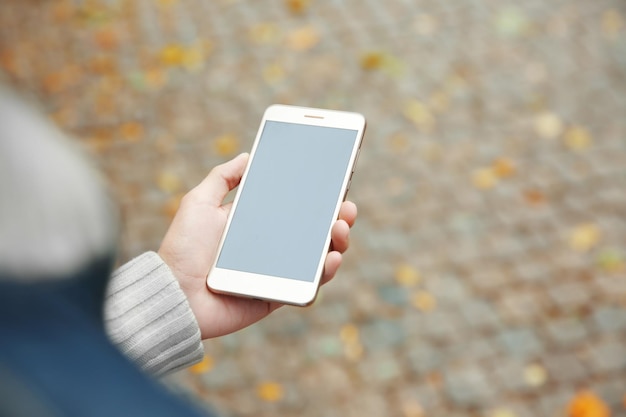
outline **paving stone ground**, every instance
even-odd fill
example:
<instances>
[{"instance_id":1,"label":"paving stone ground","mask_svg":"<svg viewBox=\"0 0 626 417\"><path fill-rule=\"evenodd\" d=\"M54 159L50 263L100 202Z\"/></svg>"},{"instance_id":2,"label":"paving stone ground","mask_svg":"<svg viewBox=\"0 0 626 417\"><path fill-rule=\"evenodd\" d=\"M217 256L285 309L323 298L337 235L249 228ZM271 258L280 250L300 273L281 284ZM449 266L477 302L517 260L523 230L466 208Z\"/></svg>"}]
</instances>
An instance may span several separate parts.
<instances>
[{"instance_id":1,"label":"paving stone ground","mask_svg":"<svg viewBox=\"0 0 626 417\"><path fill-rule=\"evenodd\" d=\"M342 270L310 309L284 308L260 324L233 335L206 342L207 361L204 368L178 373L168 383L192 400L217 409L225 416L481 416L490 417L563 416L582 390L592 391L617 416L626 415L626 9L620 0L495 1L374 0L316 1L170 0L25 2L13 0L0 4L0 79L39 101L51 118L90 150L109 179L123 211L122 261L158 246L182 194L201 180L213 166L250 147L263 110L273 102L359 111L368 118L368 131L349 197L359 204L359 218Z\"/></svg>"}]
</instances>

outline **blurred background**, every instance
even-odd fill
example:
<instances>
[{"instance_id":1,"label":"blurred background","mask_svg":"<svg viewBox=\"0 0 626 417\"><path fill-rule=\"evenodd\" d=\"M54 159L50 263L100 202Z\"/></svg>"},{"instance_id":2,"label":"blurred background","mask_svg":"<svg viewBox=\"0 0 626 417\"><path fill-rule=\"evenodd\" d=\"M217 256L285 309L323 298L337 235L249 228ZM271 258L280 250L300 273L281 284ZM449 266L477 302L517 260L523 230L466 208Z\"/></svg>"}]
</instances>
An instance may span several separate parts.
<instances>
[{"instance_id":1,"label":"blurred background","mask_svg":"<svg viewBox=\"0 0 626 417\"><path fill-rule=\"evenodd\" d=\"M368 117L368 129L350 195L361 211L342 270L310 309L283 308L261 323L236 334L206 342L206 358L201 364L172 376L166 383L191 399L227 416L602 417L626 415L626 3L619 0L475 0L459 2L428 0L245 0L84 0L37 1L3 0L0 6L0 80L37 100L52 120L86 146L109 179L123 212L120 263L146 250L156 250L183 195L219 163L250 148L265 107L278 103L357 111Z\"/></svg>"}]
</instances>

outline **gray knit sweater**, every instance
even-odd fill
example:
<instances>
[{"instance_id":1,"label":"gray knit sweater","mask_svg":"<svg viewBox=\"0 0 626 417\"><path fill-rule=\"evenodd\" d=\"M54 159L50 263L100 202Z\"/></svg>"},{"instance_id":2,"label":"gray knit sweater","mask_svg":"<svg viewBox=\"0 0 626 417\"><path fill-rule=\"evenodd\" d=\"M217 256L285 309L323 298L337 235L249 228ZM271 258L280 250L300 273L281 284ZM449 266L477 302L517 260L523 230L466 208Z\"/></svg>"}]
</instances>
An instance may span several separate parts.
<instances>
[{"instance_id":1,"label":"gray knit sweater","mask_svg":"<svg viewBox=\"0 0 626 417\"><path fill-rule=\"evenodd\" d=\"M181 369L201 360L204 353L198 324L184 294L172 272L156 252L147 252L125 264L115 271L110 282L105 307L105 322L108 334L112 340L128 357L145 370L155 375L161 375Z\"/></svg>"}]
</instances>

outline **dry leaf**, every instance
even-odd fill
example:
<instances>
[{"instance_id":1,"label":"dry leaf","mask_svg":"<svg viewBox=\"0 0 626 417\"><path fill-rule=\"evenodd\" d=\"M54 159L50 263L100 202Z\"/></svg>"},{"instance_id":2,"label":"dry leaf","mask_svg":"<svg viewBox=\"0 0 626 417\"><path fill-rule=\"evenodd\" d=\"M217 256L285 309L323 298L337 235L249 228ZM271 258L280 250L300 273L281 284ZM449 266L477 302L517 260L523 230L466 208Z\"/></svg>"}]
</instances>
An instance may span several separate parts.
<instances>
[{"instance_id":1,"label":"dry leaf","mask_svg":"<svg viewBox=\"0 0 626 417\"><path fill-rule=\"evenodd\" d=\"M202 360L202 361L190 367L189 370L193 373L197 374L201 374L209 372L213 369L214 365L214 361L212 357L205 355Z\"/></svg>"},{"instance_id":2,"label":"dry leaf","mask_svg":"<svg viewBox=\"0 0 626 417\"><path fill-rule=\"evenodd\" d=\"M158 89L162 87L167 84L168 79L168 75L166 71L164 71L159 68L152 68L147 70L144 74L144 79L146 86L152 89Z\"/></svg>"},{"instance_id":3,"label":"dry leaf","mask_svg":"<svg viewBox=\"0 0 626 417\"><path fill-rule=\"evenodd\" d=\"M318 31L312 26L307 26L295 30L288 35L287 42L288 47L293 50L298 51L302 51L307 50L312 48L318 44L320 40L320 36Z\"/></svg>"},{"instance_id":4,"label":"dry leaf","mask_svg":"<svg viewBox=\"0 0 626 417\"><path fill-rule=\"evenodd\" d=\"M416 291L411 298L411 302L414 307L419 310L423 312L429 312L435 309L437 304L435 297L431 294L425 291Z\"/></svg>"},{"instance_id":5,"label":"dry leaf","mask_svg":"<svg viewBox=\"0 0 626 417\"><path fill-rule=\"evenodd\" d=\"M156 181L158 186L161 190L165 192L172 193L177 191L182 187L182 182L179 176L171 172L167 171L164 171L158 174L157 181Z\"/></svg>"},{"instance_id":6,"label":"dry leaf","mask_svg":"<svg viewBox=\"0 0 626 417\"><path fill-rule=\"evenodd\" d=\"M119 130L121 138L127 141L132 142L137 142L144 138L145 131L144 126L137 122L126 122L121 125Z\"/></svg>"},{"instance_id":7,"label":"dry leaf","mask_svg":"<svg viewBox=\"0 0 626 417\"><path fill-rule=\"evenodd\" d=\"M586 149L590 146L591 142L591 136L588 130L583 127L579 126L575 126L568 129L567 130L564 135L564 139L567 146L569 148L576 151L580 151Z\"/></svg>"},{"instance_id":8,"label":"dry leaf","mask_svg":"<svg viewBox=\"0 0 626 417\"><path fill-rule=\"evenodd\" d=\"M288 10L290 12L293 14L299 15L304 13L308 8L310 4L310 0L286 0L285 3Z\"/></svg>"},{"instance_id":9,"label":"dry leaf","mask_svg":"<svg viewBox=\"0 0 626 417\"><path fill-rule=\"evenodd\" d=\"M282 385L275 382L268 381L260 384L257 388L257 394L260 399L267 402L276 402L282 399L284 395L284 391Z\"/></svg>"},{"instance_id":10,"label":"dry leaf","mask_svg":"<svg viewBox=\"0 0 626 417\"><path fill-rule=\"evenodd\" d=\"M476 170L472 174L472 182L474 186L479 189L488 189L492 188L496 186L498 182L498 177L491 168L481 168Z\"/></svg>"},{"instance_id":11,"label":"dry leaf","mask_svg":"<svg viewBox=\"0 0 626 417\"><path fill-rule=\"evenodd\" d=\"M611 9L604 12L602 16L602 20L601 24L603 32L607 37L611 39L615 39L624 28L624 19L618 10Z\"/></svg>"},{"instance_id":12,"label":"dry leaf","mask_svg":"<svg viewBox=\"0 0 626 417\"><path fill-rule=\"evenodd\" d=\"M365 53L361 56L360 61L360 65L363 69L368 70L375 70L380 69L383 67L385 60L385 56L383 53L376 51L372 51Z\"/></svg>"},{"instance_id":13,"label":"dry leaf","mask_svg":"<svg viewBox=\"0 0 626 417\"><path fill-rule=\"evenodd\" d=\"M517 416L512 410L505 408L498 408L493 410L489 413L489 417L517 417Z\"/></svg>"},{"instance_id":14,"label":"dry leaf","mask_svg":"<svg viewBox=\"0 0 626 417\"><path fill-rule=\"evenodd\" d=\"M598 255L596 259L596 264L603 270L610 273L624 271L626 268L626 262L622 254L618 250L609 248L610 249L603 249Z\"/></svg>"},{"instance_id":15,"label":"dry leaf","mask_svg":"<svg viewBox=\"0 0 626 417\"><path fill-rule=\"evenodd\" d=\"M405 417L425 417L425 413L423 408L419 402L415 401L410 401L402 404L402 415Z\"/></svg>"},{"instance_id":16,"label":"dry leaf","mask_svg":"<svg viewBox=\"0 0 626 417\"><path fill-rule=\"evenodd\" d=\"M231 156L235 154L239 149L239 141L234 134L229 133L221 136L215 139L213 146L216 153L221 156Z\"/></svg>"},{"instance_id":17,"label":"dry leaf","mask_svg":"<svg viewBox=\"0 0 626 417\"><path fill-rule=\"evenodd\" d=\"M359 332L358 327L352 324L347 324L342 327L340 331L340 336L341 340L345 343L357 343L359 340Z\"/></svg>"},{"instance_id":18,"label":"dry leaf","mask_svg":"<svg viewBox=\"0 0 626 417\"><path fill-rule=\"evenodd\" d=\"M611 413L608 407L603 400L590 391L581 391L569 402L567 409L567 417L610 417Z\"/></svg>"},{"instance_id":19,"label":"dry leaf","mask_svg":"<svg viewBox=\"0 0 626 417\"><path fill-rule=\"evenodd\" d=\"M536 206L543 204L546 202L546 196L540 191L536 189L529 189L524 192L524 198L528 204Z\"/></svg>"},{"instance_id":20,"label":"dry leaf","mask_svg":"<svg viewBox=\"0 0 626 417\"><path fill-rule=\"evenodd\" d=\"M397 267L395 273L395 278L397 282L401 285L405 287L412 287L420 283L421 277L418 271L412 266L407 264L404 264Z\"/></svg>"},{"instance_id":21,"label":"dry leaf","mask_svg":"<svg viewBox=\"0 0 626 417\"><path fill-rule=\"evenodd\" d=\"M495 160L492 166L493 173L500 178L506 178L511 176L515 174L516 170L514 162L510 158L502 157Z\"/></svg>"},{"instance_id":22,"label":"dry leaf","mask_svg":"<svg viewBox=\"0 0 626 417\"><path fill-rule=\"evenodd\" d=\"M265 81L269 84L275 84L284 79L285 77L285 71L284 67L278 64L273 64L266 67L263 71L263 76Z\"/></svg>"},{"instance_id":23,"label":"dry leaf","mask_svg":"<svg viewBox=\"0 0 626 417\"><path fill-rule=\"evenodd\" d=\"M170 66L179 66L183 64L184 60L185 52L184 48L180 45L172 44L173 45L168 45L161 49L159 54L161 62L165 65Z\"/></svg>"},{"instance_id":24,"label":"dry leaf","mask_svg":"<svg viewBox=\"0 0 626 417\"><path fill-rule=\"evenodd\" d=\"M524 380L526 384L532 387L538 387L543 386L546 382L548 378L548 374L545 368L538 364L532 364L525 367L524 372Z\"/></svg>"},{"instance_id":25,"label":"dry leaf","mask_svg":"<svg viewBox=\"0 0 626 417\"><path fill-rule=\"evenodd\" d=\"M271 23L262 23L251 27L249 32L249 36L252 41L261 44L266 43L270 43L274 42L278 39L280 32L278 28L275 24Z\"/></svg>"},{"instance_id":26,"label":"dry leaf","mask_svg":"<svg viewBox=\"0 0 626 417\"><path fill-rule=\"evenodd\" d=\"M570 248L580 252L586 252L596 246L600 239L601 235L599 228L595 224L590 223L577 226L570 232L569 241Z\"/></svg>"},{"instance_id":27,"label":"dry leaf","mask_svg":"<svg viewBox=\"0 0 626 417\"><path fill-rule=\"evenodd\" d=\"M563 129L563 123L559 117L555 114L550 112L546 112L539 115L535 118L534 125L536 133L542 138L547 139L555 139L562 133Z\"/></svg>"},{"instance_id":28,"label":"dry leaf","mask_svg":"<svg viewBox=\"0 0 626 417\"><path fill-rule=\"evenodd\" d=\"M404 116L409 120L420 130L427 133L432 131L435 125L435 119L432 113L425 104L417 100L411 100L407 102L403 111Z\"/></svg>"},{"instance_id":29,"label":"dry leaf","mask_svg":"<svg viewBox=\"0 0 626 417\"><path fill-rule=\"evenodd\" d=\"M106 50L112 50L117 48L119 44L120 40L119 33L112 28L106 28L98 30L94 34L94 40L96 45L100 48Z\"/></svg>"}]
</instances>

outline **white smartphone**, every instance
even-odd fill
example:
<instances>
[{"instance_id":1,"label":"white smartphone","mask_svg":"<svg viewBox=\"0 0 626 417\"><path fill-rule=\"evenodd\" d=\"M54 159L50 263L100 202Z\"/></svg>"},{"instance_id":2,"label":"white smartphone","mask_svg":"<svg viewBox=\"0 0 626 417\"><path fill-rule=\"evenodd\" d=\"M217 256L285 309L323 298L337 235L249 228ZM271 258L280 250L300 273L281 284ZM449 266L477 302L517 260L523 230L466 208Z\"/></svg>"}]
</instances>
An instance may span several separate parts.
<instances>
[{"instance_id":1,"label":"white smartphone","mask_svg":"<svg viewBox=\"0 0 626 417\"><path fill-rule=\"evenodd\" d=\"M366 125L364 117L357 113L335 111L273 104L265 111L247 166L237 191L219 247L217 256L207 278L208 287L215 292L302 306L311 304L316 297L326 258L331 242L330 232L350 185Z\"/></svg>"}]
</instances>

